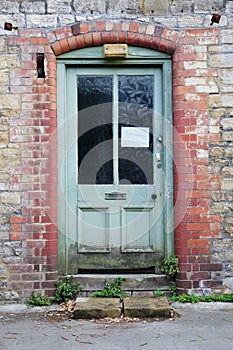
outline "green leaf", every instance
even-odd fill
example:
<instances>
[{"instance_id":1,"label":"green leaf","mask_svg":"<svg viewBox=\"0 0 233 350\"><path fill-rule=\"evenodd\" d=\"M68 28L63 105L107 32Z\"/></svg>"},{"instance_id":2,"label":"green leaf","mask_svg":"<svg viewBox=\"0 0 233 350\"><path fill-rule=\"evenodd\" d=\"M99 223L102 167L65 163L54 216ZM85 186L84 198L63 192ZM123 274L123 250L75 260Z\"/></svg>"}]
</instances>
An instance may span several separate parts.
<instances>
[{"instance_id":1,"label":"green leaf","mask_svg":"<svg viewBox=\"0 0 233 350\"><path fill-rule=\"evenodd\" d=\"M68 276L70 277L66 277L65 281L64 281L60 279L56 280L55 284L56 286L56 290L55 295L52 300L59 303L66 302L75 298L81 290L81 288L80 283L71 283L73 278L73 276Z\"/></svg>"},{"instance_id":2,"label":"green leaf","mask_svg":"<svg viewBox=\"0 0 233 350\"><path fill-rule=\"evenodd\" d=\"M32 292L30 297L26 300L26 304L28 307L43 306L49 306L51 304L49 298L45 296L42 296L41 293L38 293Z\"/></svg>"},{"instance_id":3,"label":"green leaf","mask_svg":"<svg viewBox=\"0 0 233 350\"><path fill-rule=\"evenodd\" d=\"M99 297L114 298L118 298L122 299L127 295L122 291L121 287L122 283L126 280L124 279L126 278L118 277L111 283L109 283L109 281L105 279L104 282L105 286L103 290L99 291L95 291L93 294L93 297Z\"/></svg>"}]
</instances>

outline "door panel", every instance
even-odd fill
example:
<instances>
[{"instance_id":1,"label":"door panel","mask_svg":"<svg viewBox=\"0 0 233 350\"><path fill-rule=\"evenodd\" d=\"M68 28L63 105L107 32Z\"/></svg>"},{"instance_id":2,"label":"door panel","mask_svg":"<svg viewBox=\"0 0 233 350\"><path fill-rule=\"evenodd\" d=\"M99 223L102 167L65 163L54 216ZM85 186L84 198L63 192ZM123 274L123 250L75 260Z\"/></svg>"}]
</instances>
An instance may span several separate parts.
<instances>
[{"instance_id":1,"label":"door panel","mask_svg":"<svg viewBox=\"0 0 233 350\"><path fill-rule=\"evenodd\" d=\"M79 241L78 252L93 252L93 250L96 252L110 252L109 231L109 208L95 208L89 207L85 208L79 207L78 211L79 229ZM93 232L93 222L94 224L94 235Z\"/></svg>"},{"instance_id":2,"label":"door panel","mask_svg":"<svg viewBox=\"0 0 233 350\"><path fill-rule=\"evenodd\" d=\"M129 208L122 208L122 252L154 252L153 231L152 229L153 225L153 213L154 207L144 208L146 207L140 208L136 207L136 208L131 207Z\"/></svg>"}]
</instances>

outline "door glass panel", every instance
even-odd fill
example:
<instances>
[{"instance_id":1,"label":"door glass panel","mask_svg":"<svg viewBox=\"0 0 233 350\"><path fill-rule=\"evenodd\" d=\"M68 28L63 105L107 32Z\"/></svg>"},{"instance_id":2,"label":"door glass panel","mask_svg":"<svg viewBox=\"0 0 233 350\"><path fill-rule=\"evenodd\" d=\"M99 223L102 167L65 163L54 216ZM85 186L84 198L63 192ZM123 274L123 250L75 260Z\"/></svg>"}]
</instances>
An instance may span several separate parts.
<instances>
[{"instance_id":1,"label":"door glass panel","mask_svg":"<svg viewBox=\"0 0 233 350\"><path fill-rule=\"evenodd\" d=\"M153 184L153 88L153 76L141 76L119 76L118 83L118 88L119 104L118 108L119 118L119 127L118 132L119 138L118 151L119 161L118 165L119 169L119 184Z\"/></svg>"},{"instance_id":2,"label":"door glass panel","mask_svg":"<svg viewBox=\"0 0 233 350\"><path fill-rule=\"evenodd\" d=\"M112 114L112 76L80 76L77 78L78 92L78 184L113 184L113 145Z\"/></svg>"}]
</instances>

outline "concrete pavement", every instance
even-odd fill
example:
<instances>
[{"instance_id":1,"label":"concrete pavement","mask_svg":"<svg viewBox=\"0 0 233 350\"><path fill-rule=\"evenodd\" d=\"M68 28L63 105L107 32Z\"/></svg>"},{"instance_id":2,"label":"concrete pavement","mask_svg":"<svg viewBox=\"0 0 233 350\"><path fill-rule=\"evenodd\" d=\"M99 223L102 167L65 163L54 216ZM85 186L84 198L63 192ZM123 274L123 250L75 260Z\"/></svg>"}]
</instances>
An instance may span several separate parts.
<instances>
[{"instance_id":1,"label":"concrete pavement","mask_svg":"<svg viewBox=\"0 0 233 350\"><path fill-rule=\"evenodd\" d=\"M208 303L208 308L200 304L194 304L192 308L190 304L175 305L175 310L181 316L170 319L132 319L123 319L81 320L77 320L62 316L58 314L55 307L26 309L25 306L13 305L0 306L0 349L9 350L68 350L80 349L93 350L97 350L101 349L108 350L138 350L142 349L149 350L161 349L166 350L172 350L176 349L181 350L233 350L233 304L227 304L225 306L216 307L216 303Z\"/></svg>"}]
</instances>

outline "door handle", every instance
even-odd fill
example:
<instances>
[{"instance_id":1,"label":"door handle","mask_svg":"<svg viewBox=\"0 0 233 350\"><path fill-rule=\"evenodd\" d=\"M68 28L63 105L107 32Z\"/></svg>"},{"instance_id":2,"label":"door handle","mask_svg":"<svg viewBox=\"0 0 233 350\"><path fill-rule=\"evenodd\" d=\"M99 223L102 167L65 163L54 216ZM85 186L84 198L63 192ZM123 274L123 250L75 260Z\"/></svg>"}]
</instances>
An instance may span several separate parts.
<instances>
[{"instance_id":1,"label":"door handle","mask_svg":"<svg viewBox=\"0 0 233 350\"><path fill-rule=\"evenodd\" d=\"M157 199L157 194L153 193L151 196L151 197L153 200Z\"/></svg>"},{"instance_id":2,"label":"door handle","mask_svg":"<svg viewBox=\"0 0 233 350\"><path fill-rule=\"evenodd\" d=\"M162 145L163 141L163 136L161 135L159 135L157 139L159 143L160 142Z\"/></svg>"},{"instance_id":3,"label":"door handle","mask_svg":"<svg viewBox=\"0 0 233 350\"><path fill-rule=\"evenodd\" d=\"M161 162L161 154L158 152L156 152L156 160L157 162Z\"/></svg>"}]
</instances>

